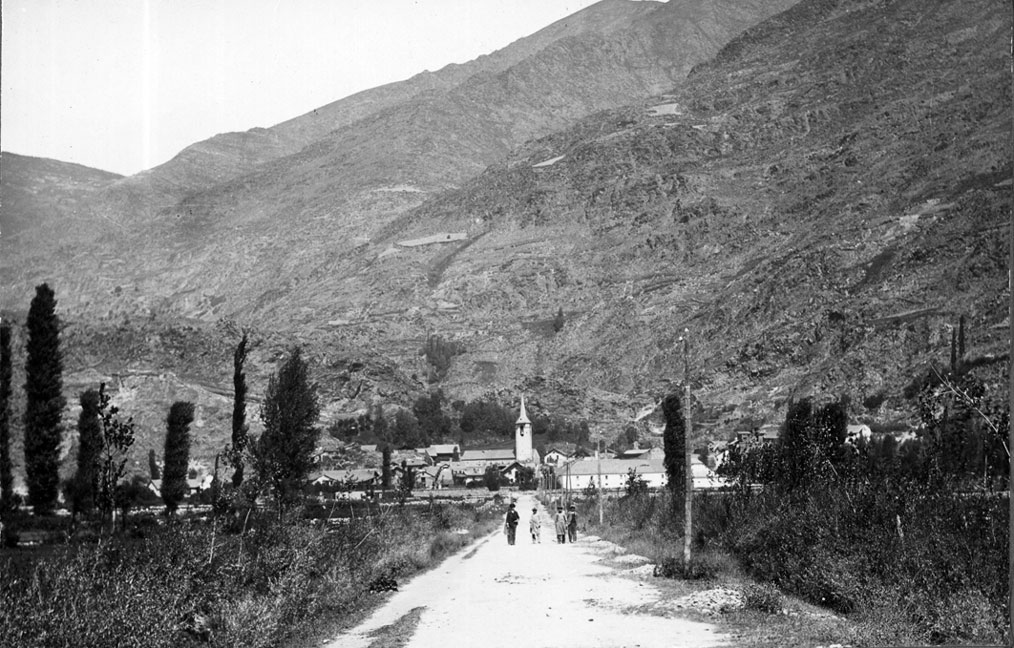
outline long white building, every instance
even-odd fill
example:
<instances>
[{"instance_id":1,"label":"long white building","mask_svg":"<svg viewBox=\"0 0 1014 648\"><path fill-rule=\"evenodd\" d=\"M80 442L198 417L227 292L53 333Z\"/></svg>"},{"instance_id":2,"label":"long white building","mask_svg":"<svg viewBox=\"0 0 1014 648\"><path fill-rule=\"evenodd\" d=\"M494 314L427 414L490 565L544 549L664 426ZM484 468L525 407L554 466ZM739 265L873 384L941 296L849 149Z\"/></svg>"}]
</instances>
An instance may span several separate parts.
<instances>
[{"instance_id":1,"label":"long white building","mask_svg":"<svg viewBox=\"0 0 1014 648\"><path fill-rule=\"evenodd\" d=\"M601 476L601 487L607 490L622 489L626 487L630 469L632 470L652 488L662 488L666 482L665 466L660 458L651 458L644 460L635 460L604 458L600 460L589 459L570 462L556 468L557 485L561 488L576 491L586 489L591 483L598 487ZM718 476L695 456L691 462L695 490L714 489L727 485L726 481Z\"/></svg>"}]
</instances>

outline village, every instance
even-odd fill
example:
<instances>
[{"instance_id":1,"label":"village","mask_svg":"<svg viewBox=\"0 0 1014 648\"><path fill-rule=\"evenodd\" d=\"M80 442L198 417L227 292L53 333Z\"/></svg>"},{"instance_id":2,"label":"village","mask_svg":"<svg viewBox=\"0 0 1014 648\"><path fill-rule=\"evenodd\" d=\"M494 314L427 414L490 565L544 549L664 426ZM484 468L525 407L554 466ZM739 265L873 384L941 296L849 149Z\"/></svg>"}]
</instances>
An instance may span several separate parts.
<instances>
[{"instance_id":1,"label":"village","mask_svg":"<svg viewBox=\"0 0 1014 648\"><path fill-rule=\"evenodd\" d=\"M384 454L380 445L345 442L332 436L322 434L314 453L315 469L306 478L306 492L317 501L382 499L385 492L445 499L479 499L487 497L491 489L556 491L567 500L572 493L597 492L623 494L632 478L640 480L650 492L663 488L667 480L660 440L635 441L632 448L609 450L582 446L572 442L547 442L541 450L533 444L532 424L522 397L515 428L513 445L469 449L457 443L432 444L425 447L399 447L390 449L389 478L385 486L383 472ZM730 449L743 444L774 444L779 440L780 425L769 423L748 430L738 430L730 441L712 441L692 453L691 467L694 491L719 491L731 488L732 484L718 472ZM193 475L187 481L188 499L192 503L204 501L212 489L213 475ZM862 424L848 424L847 441L872 438L871 428ZM157 498L160 494L161 480L152 478L147 487Z\"/></svg>"}]
</instances>

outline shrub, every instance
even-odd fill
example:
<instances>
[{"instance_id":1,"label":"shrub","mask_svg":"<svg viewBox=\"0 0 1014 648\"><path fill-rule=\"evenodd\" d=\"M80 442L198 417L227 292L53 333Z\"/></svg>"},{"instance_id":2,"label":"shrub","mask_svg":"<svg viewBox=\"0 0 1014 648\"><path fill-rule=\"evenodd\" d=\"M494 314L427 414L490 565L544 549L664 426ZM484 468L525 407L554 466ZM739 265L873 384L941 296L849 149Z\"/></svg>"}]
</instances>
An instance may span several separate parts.
<instances>
[{"instance_id":1,"label":"shrub","mask_svg":"<svg viewBox=\"0 0 1014 648\"><path fill-rule=\"evenodd\" d=\"M682 578L688 580L713 580L721 573L728 572L732 567L731 558L720 552L707 550L692 553L690 563L684 563L683 556L665 556L657 563L653 572L655 576L670 578Z\"/></svg>"},{"instance_id":2,"label":"shrub","mask_svg":"<svg viewBox=\"0 0 1014 648\"><path fill-rule=\"evenodd\" d=\"M744 600L744 605L746 609L753 610L770 614L776 614L781 612L784 606L783 597L780 591L776 588L767 584L750 584L743 588L742 592Z\"/></svg>"}]
</instances>

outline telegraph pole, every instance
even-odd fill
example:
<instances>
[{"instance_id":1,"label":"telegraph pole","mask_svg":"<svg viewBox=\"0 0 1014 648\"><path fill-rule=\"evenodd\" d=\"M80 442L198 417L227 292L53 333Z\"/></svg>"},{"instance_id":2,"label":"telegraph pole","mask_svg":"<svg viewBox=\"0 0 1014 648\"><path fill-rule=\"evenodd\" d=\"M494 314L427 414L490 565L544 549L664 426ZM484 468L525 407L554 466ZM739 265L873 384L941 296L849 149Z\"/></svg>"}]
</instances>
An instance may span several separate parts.
<instances>
[{"instance_id":1,"label":"telegraph pole","mask_svg":"<svg viewBox=\"0 0 1014 648\"><path fill-rule=\"evenodd\" d=\"M688 569L691 557L692 531L692 503L693 481L691 461L692 451L690 439L691 431L691 410L689 372L689 329L685 328L681 339L683 343L684 369L684 408L685 428L684 435L685 455L684 459L685 487L684 536L684 569Z\"/></svg>"},{"instance_id":2,"label":"telegraph pole","mask_svg":"<svg viewBox=\"0 0 1014 648\"><path fill-rule=\"evenodd\" d=\"M1014 461L1010 455L1014 448L1014 415L1014 184L1011 185L1011 212L1009 218L1008 242L1009 246L1008 288L1009 304L1009 348L1008 371L1009 375L1008 398L1009 421L1008 426L1008 442L1007 446L1009 470L1007 487L1009 511L1008 542L1008 588L1009 592L1008 608L1010 628L1011 646L1014 648L1014 525L1014 473ZM1011 41L1010 58L1011 88L1014 93L1014 0L1011 0ZM1012 112L1011 151L1014 155L1014 112Z\"/></svg>"},{"instance_id":3,"label":"telegraph pole","mask_svg":"<svg viewBox=\"0 0 1014 648\"><path fill-rule=\"evenodd\" d=\"M602 439L598 439L597 444L597 452L596 452L598 463L597 469L598 475L598 503L599 525L603 525L603 498L602 485L601 462L601 447Z\"/></svg>"}]
</instances>

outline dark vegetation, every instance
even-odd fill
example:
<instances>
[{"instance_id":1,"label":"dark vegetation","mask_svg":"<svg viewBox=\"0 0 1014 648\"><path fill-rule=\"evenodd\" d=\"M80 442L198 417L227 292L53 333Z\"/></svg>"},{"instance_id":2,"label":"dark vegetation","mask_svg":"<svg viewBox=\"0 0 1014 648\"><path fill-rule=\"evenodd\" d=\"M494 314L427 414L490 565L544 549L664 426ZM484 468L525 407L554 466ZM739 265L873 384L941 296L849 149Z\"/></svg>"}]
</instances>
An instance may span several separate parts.
<instances>
[{"instance_id":1,"label":"dark vegetation","mask_svg":"<svg viewBox=\"0 0 1014 648\"><path fill-rule=\"evenodd\" d=\"M1004 444L1009 424L1003 386L954 364L952 371L941 372L917 394L917 405L923 424L915 437L900 441L890 434L846 440L846 400L816 404L808 398L790 401L779 441L775 443L748 441L732 445L727 461L718 470L735 483L729 492L695 494L693 506L693 556L689 565L675 549L682 534L681 517L671 511L673 494L648 495L630 483L626 495L613 509L614 523L656 553L658 575L711 579L725 572L741 570L758 581L847 616L854 634L846 643L864 645L907 643L997 643L1008 641L1008 455ZM768 594L756 593L755 610L774 606Z\"/></svg>"},{"instance_id":2,"label":"dark vegetation","mask_svg":"<svg viewBox=\"0 0 1014 648\"><path fill-rule=\"evenodd\" d=\"M54 515L46 477L38 477L34 509L22 508L9 487L10 468L6 464L0 511L5 549L0 558L0 643L21 646L275 646L296 635L313 636L322 622L330 629L378 600L376 583L388 584L435 563L499 521L499 506L458 503L408 507L413 475L405 476L395 495L397 504L374 501L348 502L336 516L337 501L329 508L308 503L305 484L317 438L319 410L316 389L298 347L293 349L269 381L262 407L263 434L247 441L242 405L246 393L242 368L246 344L245 335L235 354L236 413L232 443L221 452L244 479L220 484L217 460L211 488L194 497L188 493L190 431L195 411L193 402L175 401L166 416L164 468L161 472L152 452L148 458L152 478L162 477L161 497L166 515L153 515L160 502L143 476L123 477L134 438L134 419L122 416L103 386L81 392L76 473L63 486L72 516ZM60 354L52 291L41 285L37 321L30 329L29 382L25 389L60 385ZM9 325L0 334L0 417L7 417L11 363ZM439 395L416 406L418 416L432 425L442 425ZM26 445L26 452L39 452L35 467L49 467L46 430L36 424L40 442ZM63 400L36 406L35 423L48 420L44 414ZM384 488L390 487L390 447L385 450ZM8 456L7 423L4 419L2 458ZM131 515L131 510L143 504L149 511Z\"/></svg>"},{"instance_id":3,"label":"dark vegetation","mask_svg":"<svg viewBox=\"0 0 1014 648\"><path fill-rule=\"evenodd\" d=\"M171 407L167 419L167 431L165 439L165 461L161 493L168 514L174 514L186 495L190 444L189 427L194 417L194 407L192 403L177 400Z\"/></svg>"},{"instance_id":4,"label":"dark vegetation","mask_svg":"<svg viewBox=\"0 0 1014 648\"><path fill-rule=\"evenodd\" d=\"M310 633L328 619L341 618L382 599L371 588L371 583L396 581L439 561L500 521L499 508L461 504L435 504L425 509L371 506L356 508L355 517L333 525L323 520L303 520L296 510L281 523L272 515L254 511L250 516L160 523L154 518L135 518L130 533L96 543L50 547L48 551L19 550L0 555L0 634L5 644L28 648L69 645L167 647L206 645L245 647L276 646L295 635ZM453 532L470 528L470 535Z\"/></svg>"},{"instance_id":5,"label":"dark vegetation","mask_svg":"<svg viewBox=\"0 0 1014 648\"><path fill-rule=\"evenodd\" d=\"M28 332L25 387L26 405L24 417L25 468L29 502L38 512L47 513L56 506L59 484L59 450L61 439L61 414L64 404L62 392L62 359L59 340L59 319L56 313L55 292L45 283L36 287L36 294L31 303L27 321Z\"/></svg>"}]
</instances>

